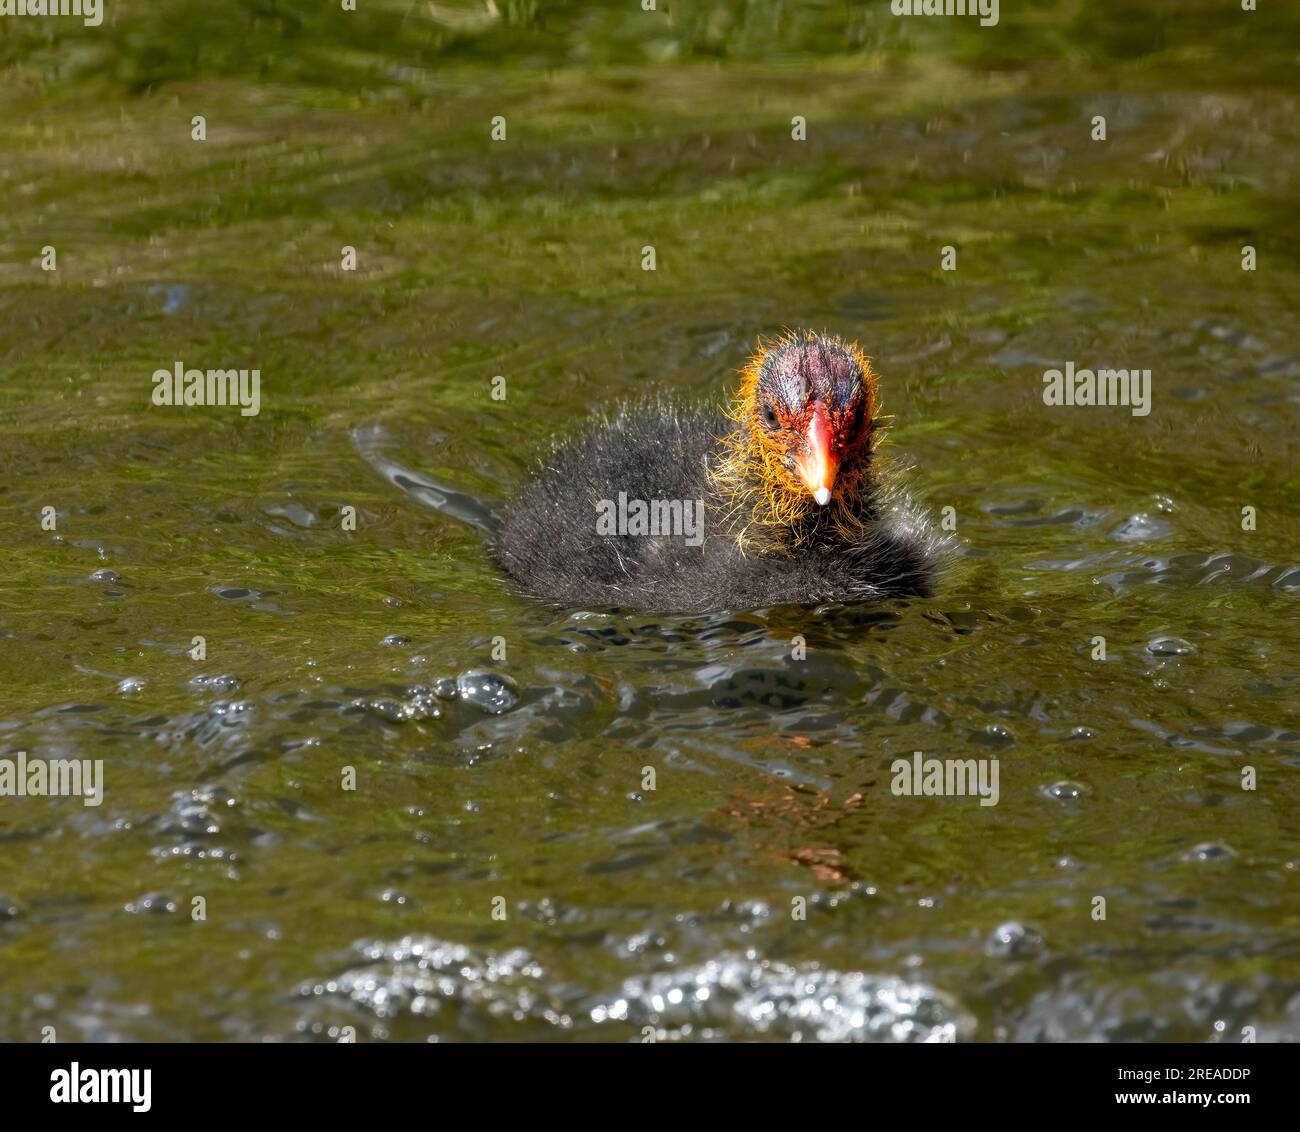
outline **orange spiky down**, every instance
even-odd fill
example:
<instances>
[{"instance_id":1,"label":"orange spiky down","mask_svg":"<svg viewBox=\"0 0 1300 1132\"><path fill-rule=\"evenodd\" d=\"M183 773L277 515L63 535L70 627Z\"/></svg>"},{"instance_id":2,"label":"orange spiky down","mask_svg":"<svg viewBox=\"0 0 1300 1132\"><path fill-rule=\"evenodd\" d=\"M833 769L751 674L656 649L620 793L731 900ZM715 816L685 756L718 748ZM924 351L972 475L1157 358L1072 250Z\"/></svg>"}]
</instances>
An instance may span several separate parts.
<instances>
[{"instance_id":1,"label":"orange spiky down","mask_svg":"<svg viewBox=\"0 0 1300 1132\"><path fill-rule=\"evenodd\" d=\"M777 339L758 341L756 350L740 373L740 382L726 415L737 426L720 440L724 454L712 474L728 525L743 547L771 550L829 538L853 540L861 536L864 524L873 517L868 477L888 419L880 413L876 376L858 343L812 332L787 330ZM829 421L840 455L839 473L829 505L820 506L792 470L792 457L807 426L811 405L785 407L776 429L764 426L762 384L765 365L772 356L800 342L840 351L851 360L859 376L855 401L829 409Z\"/></svg>"}]
</instances>

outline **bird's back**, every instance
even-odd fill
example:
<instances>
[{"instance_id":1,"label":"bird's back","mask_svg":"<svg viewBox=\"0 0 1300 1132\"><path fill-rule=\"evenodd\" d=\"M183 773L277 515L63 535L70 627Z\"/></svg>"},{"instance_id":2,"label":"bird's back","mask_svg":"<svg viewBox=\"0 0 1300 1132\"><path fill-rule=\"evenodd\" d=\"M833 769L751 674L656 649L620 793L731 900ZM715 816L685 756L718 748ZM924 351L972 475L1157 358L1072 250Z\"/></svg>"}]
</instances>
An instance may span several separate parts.
<instances>
[{"instance_id":1,"label":"bird's back","mask_svg":"<svg viewBox=\"0 0 1300 1132\"><path fill-rule=\"evenodd\" d=\"M649 409L625 413L553 452L511 505L495 553L502 567L529 592L552 600L648 608L675 578L697 577L704 557L703 546L690 546L685 507L703 503L708 492L709 463L730 423L720 416L685 416L667 410ZM678 502L679 533L642 533L636 522L618 522L638 502Z\"/></svg>"}]
</instances>

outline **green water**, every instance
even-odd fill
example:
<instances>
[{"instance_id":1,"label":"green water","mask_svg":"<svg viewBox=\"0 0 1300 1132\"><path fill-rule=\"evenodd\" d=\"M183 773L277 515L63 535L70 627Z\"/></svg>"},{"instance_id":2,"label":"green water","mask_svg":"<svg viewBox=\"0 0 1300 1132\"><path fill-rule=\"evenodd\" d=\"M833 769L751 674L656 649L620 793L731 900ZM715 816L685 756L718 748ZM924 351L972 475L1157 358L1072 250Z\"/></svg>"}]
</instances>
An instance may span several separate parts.
<instances>
[{"instance_id":1,"label":"green water","mask_svg":"<svg viewBox=\"0 0 1300 1132\"><path fill-rule=\"evenodd\" d=\"M583 1039L821 1037L1240 1041L1300 1037L1300 674L1296 468L1300 14L1200 0L1143 4L1003 1L999 26L891 17L887 4L564 4L250 3L106 2L104 26L8 20L0 44L0 757L103 759L104 801L0 797L0 1039L324 1039ZM896 457L935 516L952 507L962 552L936 598L867 609L773 609L688 618L549 608L516 596L490 565L477 534L379 474L385 460L491 504L503 501L551 439L622 399L660 390L681 401L720 399L758 334L804 324L859 338L880 372ZM152 373L177 364L261 369L261 412L151 406ZM1151 369L1151 412L1044 405L1042 371L1065 364ZM999 760L1000 799L894 796L890 763L912 755ZM513 683L503 712L448 693L447 679L487 668Z\"/></svg>"}]
</instances>

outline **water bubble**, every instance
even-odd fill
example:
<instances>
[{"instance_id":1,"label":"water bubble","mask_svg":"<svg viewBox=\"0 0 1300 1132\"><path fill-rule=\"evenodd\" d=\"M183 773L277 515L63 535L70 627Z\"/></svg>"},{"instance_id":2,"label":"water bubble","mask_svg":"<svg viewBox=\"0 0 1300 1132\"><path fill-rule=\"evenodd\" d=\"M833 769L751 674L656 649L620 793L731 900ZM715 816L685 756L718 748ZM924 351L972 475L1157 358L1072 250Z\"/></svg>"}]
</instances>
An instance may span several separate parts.
<instances>
[{"instance_id":1,"label":"water bubble","mask_svg":"<svg viewBox=\"0 0 1300 1132\"><path fill-rule=\"evenodd\" d=\"M145 688L146 682L141 678L128 677L119 682L116 689L118 693L125 694L129 694L141 691Z\"/></svg>"},{"instance_id":2,"label":"water bubble","mask_svg":"<svg viewBox=\"0 0 1300 1132\"><path fill-rule=\"evenodd\" d=\"M205 784L195 788L190 794L195 800L208 804L216 804L231 807L235 806L235 798L226 788L214 784Z\"/></svg>"},{"instance_id":3,"label":"water bubble","mask_svg":"<svg viewBox=\"0 0 1300 1132\"><path fill-rule=\"evenodd\" d=\"M145 913L160 914L168 914L175 913L178 908L178 903L173 897L158 893L149 893L124 906L127 912L135 914Z\"/></svg>"},{"instance_id":4,"label":"water bubble","mask_svg":"<svg viewBox=\"0 0 1300 1132\"><path fill-rule=\"evenodd\" d=\"M190 684L202 687L207 687L224 692L237 689L243 684L239 677L227 674L219 675L212 675L200 674L191 678Z\"/></svg>"},{"instance_id":5,"label":"water bubble","mask_svg":"<svg viewBox=\"0 0 1300 1132\"><path fill-rule=\"evenodd\" d=\"M410 638L399 634L394 634L384 637L380 642L381 645L390 646L403 646L410 643Z\"/></svg>"},{"instance_id":6,"label":"water bubble","mask_svg":"<svg viewBox=\"0 0 1300 1132\"><path fill-rule=\"evenodd\" d=\"M1039 953L1043 948L1043 938L1035 931L1016 921L1011 921L998 925L985 941L984 948L986 954L995 958L1023 958Z\"/></svg>"},{"instance_id":7,"label":"water bubble","mask_svg":"<svg viewBox=\"0 0 1300 1132\"><path fill-rule=\"evenodd\" d=\"M1063 780L1041 788L1041 793L1045 796L1060 801L1075 801L1090 791L1085 785L1070 780Z\"/></svg>"},{"instance_id":8,"label":"water bubble","mask_svg":"<svg viewBox=\"0 0 1300 1132\"><path fill-rule=\"evenodd\" d=\"M179 791L173 794L172 814L175 820L173 824L163 830L167 833L181 833L191 836L211 836L220 832L220 827L211 812L212 805L233 805L233 798L220 787L203 787L190 791Z\"/></svg>"},{"instance_id":9,"label":"water bubble","mask_svg":"<svg viewBox=\"0 0 1300 1132\"><path fill-rule=\"evenodd\" d=\"M513 707L519 701L515 684L509 677L486 670L472 670L460 674L457 678L457 690L462 699L491 714L501 714Z\"/></svg>"},{"instance_id":10,"label":"water bubble","mask_svg":"<svg viewBox=\"0 0 1300 1132\"><path fill-rule=\"evenodd\" d=\"M703 1035L767 1036L794 1042L805 1040L827 1042L857 1041L938 1042L969 1036L975 1028L971 1016L948 997L927 984L857 971L842 971L810 965L795 966L747 954L744 958L720 955L699 966L628 978L617 991L600 995L605 1017L627 1024L663 1027L666 1041L688 1037L694 1030Z\"/></svg>"},{"instance_id":11,"label":"water bubble","mask_svg":"<svg viewBox=\"0 0 1300 1132\"><path fill-rule=\"evenodd\" d=\"M1087 740L1095 737L1096 733L1091 729L1085 726L1076 726L1066 737L1068 741L1083 740Z\"/></svg>"},{"instance_id":12,"label":"water bubble","mask_svg":"<svg viewBox=\"0 0 1300 1132\"><path fill-rule=\"evenodd\" d=\"M1195 646L1183 639L1174 637L1163 637L1154 639L1147 644L1146 651L1153 656L1186 656L1193 655L1197 651Z\"/></svg>"},{"instance_id":13,"label":"water bubble","mask_svg":"<svg viewBox=\"0 0 1300 1132\"><path fill-rule=\"evenodd\" d=\"M540 1018L560 1027L569 1025L569 1019L555 1011L541 982L546 972L532 956L520 949L495 954L426 937L406 937L396 942L364 941L355 945L360 954L373 965L351 970L323 982L302 985L298 992L306 998L343 996L381 1018L394 1017L404 1012L418 1016L436 1015L444 1002L457 1005L461 1011L486 1013L522 1021L529 1017Z\"/></svg>"},{"instance_id":14,"label":"water bubble","mask_svg":"<svg viewBox=\"0 0 1300 1132\"><path fill-rule=\"evenodd\" d=\"M1236 856L1235 851L1225 844L1208 842L1196 845L1182 856L1185 861L1199 862L1208 861L1218 861L1230 859Z\"/></svg>"},{"instance_id":15,"label":"water bubble","mask_svg":"<svg viewBox=\"0 0 1300 1132\"><path fill-rule=\"evenodd\" d=\"M120 576L112 570L106 569L96 569L90 576L90 580L98 582L113 583L120 581Z\"/></svg>"}]
</instances>

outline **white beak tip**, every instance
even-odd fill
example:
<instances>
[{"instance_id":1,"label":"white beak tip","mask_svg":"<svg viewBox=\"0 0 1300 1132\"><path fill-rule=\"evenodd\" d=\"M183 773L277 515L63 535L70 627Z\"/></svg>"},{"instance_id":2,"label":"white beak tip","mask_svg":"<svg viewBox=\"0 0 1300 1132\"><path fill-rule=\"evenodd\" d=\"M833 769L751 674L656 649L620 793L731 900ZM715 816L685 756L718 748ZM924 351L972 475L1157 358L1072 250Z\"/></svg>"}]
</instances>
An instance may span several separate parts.
<instances>
[{"instance_id":1,"label":"white beak tip","mask_svg":"<svg viewBox=\"0 0 1300 1132\"><path fill-rule=\"evenodd\" d=\"M831 497L831 492L829 488L822 486L813 491L813 497L819 506L825 506L829 501Z\"/></svg>"}]
</instances>

